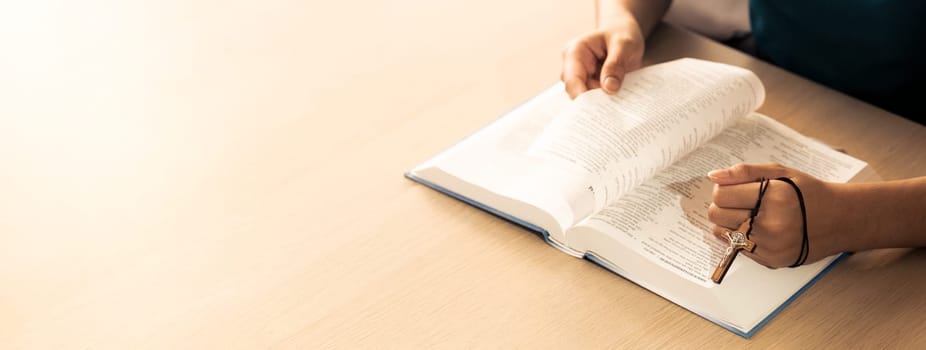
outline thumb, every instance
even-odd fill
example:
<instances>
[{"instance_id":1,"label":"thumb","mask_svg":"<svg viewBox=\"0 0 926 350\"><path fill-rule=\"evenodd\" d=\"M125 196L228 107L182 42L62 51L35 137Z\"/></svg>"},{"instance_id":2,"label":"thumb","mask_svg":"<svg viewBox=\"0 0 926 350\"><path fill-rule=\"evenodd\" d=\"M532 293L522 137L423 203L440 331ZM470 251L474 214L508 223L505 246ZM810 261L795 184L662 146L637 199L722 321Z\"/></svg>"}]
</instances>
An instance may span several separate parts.
<instances>
[{"instance_id":1,"label":"thumb","mask_svg":"<svg viewBox=\"0 0 926 350\"><path fill-rule=\"evenodd\" d=\"M773 179L781 177L790 177L794 171L777 163L751 164L747 164L741 163L729 168L714 170L708 173L710 180L719 185L729 185L754 182L762 178Z\"/></svg>"},{"instance_id":2,"label":"thumb","mask_svg":"<svg viewBox=\"0 0 926 350\"><path fill-rule=\"evenodd\" d=\"M642 51L636 44L618 40L610 42L607 48L607 56L602 64L600 76L600 84L605 92L612 94L617 92L621 87L624 80L625 74L639 68L642 55Z\"/></svg>"},{"instance_id":3,"label":"thumb","mask_svg":"<svg viewBox=\"0 0 926 350\"><path fill-rule=\"evenodd\" d=\"M620 49L612 49L611 52L608 52L608 56L601 66L601 89L610 94L616 93L624 82L624 75L626 72L618 60L618 56L615 52Z\"/></svg>"}]
</instances>

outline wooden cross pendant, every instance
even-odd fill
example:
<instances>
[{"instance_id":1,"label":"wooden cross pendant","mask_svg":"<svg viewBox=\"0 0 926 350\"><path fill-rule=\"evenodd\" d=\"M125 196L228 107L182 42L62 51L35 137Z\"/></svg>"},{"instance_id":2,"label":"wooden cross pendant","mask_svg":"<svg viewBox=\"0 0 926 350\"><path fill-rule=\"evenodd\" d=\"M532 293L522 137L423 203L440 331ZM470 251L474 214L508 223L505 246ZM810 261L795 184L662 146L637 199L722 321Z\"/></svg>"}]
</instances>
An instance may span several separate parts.
<instances>
[{"instance_id":1,"label":"wooden cross pendant","mask_svg":"<svg viewBox=\"0 0 926 350\"><path fill-rule=\"evenodd\" d=\"M728 231L725 234L730 245L726 249L723 258L714 271L711 278L715 283L720 284L726 274L732 265L735 258L741 250L745 250L751 253L755 248L755 243L747 239L744 233L739 231L732 232Z\"/></svg>"}]
</instances>

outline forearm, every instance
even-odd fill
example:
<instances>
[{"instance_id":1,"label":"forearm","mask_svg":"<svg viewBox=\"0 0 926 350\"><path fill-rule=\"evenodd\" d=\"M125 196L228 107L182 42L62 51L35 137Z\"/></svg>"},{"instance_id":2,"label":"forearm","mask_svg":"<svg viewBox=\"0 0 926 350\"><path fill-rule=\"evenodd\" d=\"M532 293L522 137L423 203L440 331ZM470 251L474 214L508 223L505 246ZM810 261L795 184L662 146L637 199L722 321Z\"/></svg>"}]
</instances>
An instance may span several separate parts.
<instances>
[{"instance_id":1,"label":"forearm","mask_svg":"<svg viewBox=\"0 0 926 350\"><path fill-rule=\"evenodd\" d=\"M843 245L851 251L895 247L926 247L926 177L895 181L839 185L837 189L840 194L834 204L835 216L842 224L847 240Z\"/></svg>"},{"instance_id":2,"label":"forearm","mask_svg":"<svg viewBox=\"0 0 926 350\"><path fill-rule=\"evenodd\" d=\"M599 0L598 7L598 27L610 26L625 21L630 15L639 26L644 36L648 36L651 31L659 24L671 4L671 0Z\"/></svg>"}]
</instances>

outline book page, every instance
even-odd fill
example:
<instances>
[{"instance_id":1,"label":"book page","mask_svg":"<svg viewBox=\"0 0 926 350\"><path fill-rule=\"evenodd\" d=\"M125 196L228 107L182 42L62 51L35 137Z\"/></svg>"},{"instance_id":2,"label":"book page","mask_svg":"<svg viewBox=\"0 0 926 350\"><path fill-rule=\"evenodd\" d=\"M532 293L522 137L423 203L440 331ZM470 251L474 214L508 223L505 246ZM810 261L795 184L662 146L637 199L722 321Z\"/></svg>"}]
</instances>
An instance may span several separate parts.
<instances>
[{"instance_id":1,"label":"book page","mask_svg":"<svg viewBox=\"0 0 926 350\"><path fill-rule=\"evenodd\" d=\"M531 154L548 161L557 182L565 183L560 187L570 188L569 198L576 220L582 219L617 199L660 170L672 164L760 105L764 98L764 90L757 77L749 71L728 65L692 59L683 59L648 67L644 70L628 74L619 93L609 96L600 90L593 90L578 97L573 107L555 118L531 149Z\"/></svg>"},{"instance_id":2,"label":"book page","mask_svg":"<svg viewBox=\"0 0 926 350\"><path fill-rule=\"evenodd\" d=\"M575 220L563 194L565 190L551 186L545 177L543 161L526 155L528 148L555 116L572 103L561 84L557 83L496 121L411 171L413 175L541 228L548 232L553 240L565 246L563 235L566 227L571 226Z\"/></svg>"},{"instance_id":3,"label":"book page","mask_svg":"<svg viewBox=\"0 0 926 350\"><path fill-rule=\"evenodd\" d=\"M804 171L827 181L846 182L865 167L865 163L803 136L770 118L753 113L677 162L646 181L584 222L568 234L576 249L590 252L625 271L635 282L649 284L668 298L670 294L684 300L669 299L683 305L703 311L720 309L716 317L740 325L756 322L786 300L826 266L831 259L799 268L771 270L745 257L737 258L722 285L711 283L710 276L726 245L711 234L711 224L707 217L713 186L705 174L709 171L743 162L775 162ZM700 295L701 300L683 295Z\"/></svg>"}]
</instances>

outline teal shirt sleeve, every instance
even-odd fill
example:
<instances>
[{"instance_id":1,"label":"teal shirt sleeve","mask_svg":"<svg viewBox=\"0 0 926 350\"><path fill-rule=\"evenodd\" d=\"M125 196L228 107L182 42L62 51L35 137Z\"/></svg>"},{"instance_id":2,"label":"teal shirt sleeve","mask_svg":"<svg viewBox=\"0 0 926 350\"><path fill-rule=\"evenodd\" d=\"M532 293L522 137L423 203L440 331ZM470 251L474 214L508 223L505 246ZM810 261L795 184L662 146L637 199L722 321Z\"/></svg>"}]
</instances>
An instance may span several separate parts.
<instances>
[{"instance_id":1,"label":"teal shirt sleeve","mask_svg":"<svg viewBox=\"0 0 926 350\"><path fill-rule=\"evenodd\" d=\"M758 56L781 67L910 119L926 124L926 105L923 103L926 81L926 1L896 0L850 0L832 1L810 0L750 0L750 18Z\"/></svg>"}]
</instances>

